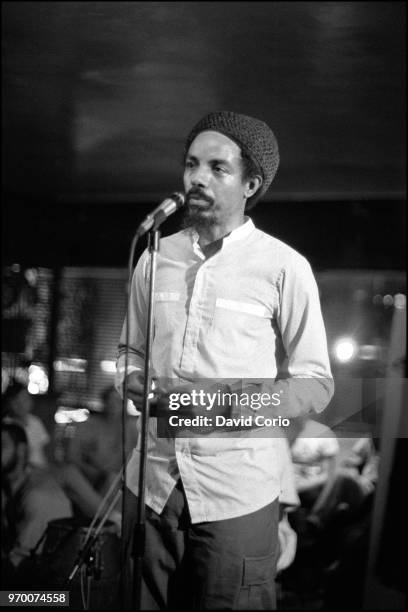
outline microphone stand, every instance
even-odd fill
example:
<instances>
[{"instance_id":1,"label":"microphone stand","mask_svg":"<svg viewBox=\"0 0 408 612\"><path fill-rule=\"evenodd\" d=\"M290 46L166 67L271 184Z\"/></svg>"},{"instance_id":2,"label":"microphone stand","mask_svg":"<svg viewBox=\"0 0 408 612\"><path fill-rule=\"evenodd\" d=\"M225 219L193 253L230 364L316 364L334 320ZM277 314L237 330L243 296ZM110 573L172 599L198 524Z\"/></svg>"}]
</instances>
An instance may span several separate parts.
<instances>
[{"instance_id":1,"label":"microphone stand","mask_svg":"<svg viewBox=\"0 0 408 612\"><path fill-rule=\"evenodd\" d=\"M133 609L141 610L141 602L142 570L145 545L145 496L147 453L147 447L149 424L150 400L149 396L152 387L151 364L151 351L153 336L153 316L154 292L160 234L159 230L153 227L148 233L148 246L150 257L149 294L146 338L143 400L141 416L141 439L140 458L138 490L137 517L133 538L133 557L134 561L133 574L133 586L132 595Z\"/></svg>"},{"instance_id":2,"label":"microphone stand","mask_svg":"<svg viewBox=\"0 0 408 612\"><path fill-rule=\"evenodd\" d=\"M184 204L185 198L183 194L176 192L167 199L140 224L131 244L128 265L127 301L125 354L122 413L122 459L123 465L122 494L122 570L121 577L122 609L125 609L126 574L127 558L124 534L130 531L126 529L127 521L126 495L127 479L127 466L125 453L126 443L126 422L128 387L130 328L131 285L133 269L133 261L136 245L141 236L148 231L148 247L150 255L150 282L145 351L145 363L142 410L141 414L140 449L140 458L137 509L137 521L133 536L133 549L134 567L133 576L132 603L136 610L140 609L141 599L141 589L142 567L145 545L145 490L149 417L149 395L151 391L152 382L150 358L153 335L153 302L154 290L160 234L158 228L165 219Z\"/></svg>"},{"instance_id":3,"label":"microphone stand","mask_svg":"<svg viewBox=\"0 0 408 612\"><path fill-rule=\"evenodd\" d=\"M72 569L63 584L63 590L69 589L69 588L77 573L85 562L88 564L93 560L90 554L96 543L100 533L104 525L108 519L118 500L121 494L121 490L117 490L115 495L111 500L94 532L92 532L94 526L104 505L107 503L108 497L112 495L113 488L112 486L102 501L92 522L88 529L86 536L78 552ZM115 486L117 487L117 482L114 482Z\"/></svg>"}]
</instances>

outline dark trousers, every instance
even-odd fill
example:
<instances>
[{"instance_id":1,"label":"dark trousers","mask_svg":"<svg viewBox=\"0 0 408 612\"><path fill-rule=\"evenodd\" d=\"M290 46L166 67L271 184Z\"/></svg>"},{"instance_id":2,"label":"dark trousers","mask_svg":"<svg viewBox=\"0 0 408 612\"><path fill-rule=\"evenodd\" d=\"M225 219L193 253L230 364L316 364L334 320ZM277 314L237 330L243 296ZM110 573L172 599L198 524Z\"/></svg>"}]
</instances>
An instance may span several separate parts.
<instances>
[{"instance_id":1,"label":"dark trousers","mask_svg":"<svg viewBox=\"0 0 408 612\"><path fill-rule=\"evenodd\" d=\"M263 610L276 610L275 578L278 549L278 499L256 512L235 518L225 520L192 524L190 518L182 484L179 480L160 516L147 506L146 511L146 542L143 569L142 610L182 609L187 610L238 610L242 609ZM136 511L137 498L129 492L127 503L129 522L124 534L129 551L132 550L132 537Z\"/></svg>"}]
</instances>

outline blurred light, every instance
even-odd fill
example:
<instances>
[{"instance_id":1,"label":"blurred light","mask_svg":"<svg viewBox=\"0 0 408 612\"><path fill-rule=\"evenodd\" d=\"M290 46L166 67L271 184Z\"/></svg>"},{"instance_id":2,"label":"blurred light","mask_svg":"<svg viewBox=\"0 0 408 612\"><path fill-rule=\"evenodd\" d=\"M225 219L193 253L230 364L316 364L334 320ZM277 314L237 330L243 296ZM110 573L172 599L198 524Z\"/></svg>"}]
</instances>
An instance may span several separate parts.
<instances>
[{"instance_id":1,"label":"blurred light","mask_svg":"<svg viewBox=\"0 0 408 612\"><path fill-rule=\"evenodd\" d=\"M86 371L87 360L83 359L75 358L67 358L54 361L54 369L57 371L82 372Z\"/></svg>"},{"instance_id":2,"label":"blurred light","mask_svg":"<svg viewBox=\"0 0 408 612\"><path fill-rule=\"evenodd\" d=\"M373 298L373 304L376 305L382 305L383 301L383 296L380 294L376 294Z\"/></svg>"},{"instance_id":3,"label":"blurred light","mask_svg":"<svg viewBox=\"0 0 408 612\"><path fill-rule=\"evenodd\" d=\"M108 373L116 373L116 362L114 361L108 360L104 360L100 362L100 364L101 370Z\"/></svg>"},{"instance_id":4,"label":"blurred light","mask_svg":"<svg viewBox=\"0 0 408 612\"><path fill-rule=\"evenodd\" d=\"M35 286L37 282L38 272L36 269L27 269L24 274L25 277L27 281L30 286Z\"/></svg>"},{"instance_id":5,"label":"blurred light","mask_svg":"<svg viewBox=\"0 0 408 612\"><path fill-rule=\"evenodd\" d=\"M372 345L369 344L365 345L361 345L358 352L358 357L363 360L374 360L378 358L380 347L376 345Z\"/></svg>"},{"instance_id":6,"label":"blurred light","mask_svg":"<svg viewBox=\"0 0 408 612\"><path fill-rule=\"evenodd\" d=\"M399 293L394 296L394 304L395 308L400 309L401 309L405 308L406 304L406 296L403 294L402 294Z\"/></svg>"},{"instance_id":7,"label":"blurred light","mask_svg":"<svg viewBox=\"0 0 408 612\"><path fill-rule=\"evenodd\" d=\"M73 422L77 423L84 422L88 419L89 415L89 410L85 409L72 409L60 406L54 416L55 422L59 424L68 424Z\"/></svg>"},{"instance_id":8,"label":"blurred light","mask_svg":"<svg viewBox=\"0 0 408 612\"><path fill-rule=\"evenodd\" d=\"M47 393L49 385L48 377L46 371L44 367L38 365L32 364L28 369L28 392L34 395Z\"/></svg>"},{"instance_id":9,"label":"blurred light","mask_svg":"<svg viewBox=\"0 0 408 612\"><path fill-rule=\"evenodd\" d=\"M346 362L352 360L355 356L357 348L356 344L352 338L345 337L337 340L334 345L334 353L338 361L342 362Z\"/></svg>"},{"instance_id":10,"label":"blurred light","mask_svg":"<svg viewBox=\"0 0 408 612\"><path fill-rule=\"evenodd\" d=\"M384 306L392 306L394 301L392 296L388 294L383 297L383 302Z\"/></svg>"},{"instance_id":11,"label":"blurred light","mask_svg":"<svg viewBox=\"0 0 408 612\"><path fill-rule=\"evenodd\" d=\"M20 265L17 263L13 263L15 264L12 264L11 268L12 272L17 273L19 273L21 269Z\"/></svg>"}]
</instances>

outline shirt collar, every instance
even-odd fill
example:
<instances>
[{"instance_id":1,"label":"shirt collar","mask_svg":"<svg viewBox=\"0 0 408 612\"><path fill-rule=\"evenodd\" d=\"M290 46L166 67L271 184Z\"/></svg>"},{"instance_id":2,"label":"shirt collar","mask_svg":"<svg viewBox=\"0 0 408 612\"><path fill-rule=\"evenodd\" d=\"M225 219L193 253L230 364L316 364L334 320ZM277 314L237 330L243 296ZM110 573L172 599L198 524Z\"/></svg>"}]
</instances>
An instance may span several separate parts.
<instances>
[{"instance_id":1,"label":"shirt collar","mask_svg":"<svg viewBox=\"0 0 408 612\"><path fill-rule=\"evenodd\" d=\"M250 217L245 216L245 222L240 226L231 231L228 235L223 238L223 247L228 244L235 241L244 239L255 229L255 225ZM191 232L193 251L202 258L205 258L203 254L199 244L198 245L199 235L196 230L192 230Z\"/></svg>"}]
</instances>

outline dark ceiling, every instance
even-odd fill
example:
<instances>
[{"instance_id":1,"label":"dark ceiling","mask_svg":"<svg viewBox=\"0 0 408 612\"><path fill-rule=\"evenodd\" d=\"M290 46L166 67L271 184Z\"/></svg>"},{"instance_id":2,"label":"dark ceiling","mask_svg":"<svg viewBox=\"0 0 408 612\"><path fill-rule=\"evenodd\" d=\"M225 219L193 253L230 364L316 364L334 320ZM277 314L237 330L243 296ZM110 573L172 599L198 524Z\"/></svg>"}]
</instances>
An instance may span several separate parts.
<instances>
[{"instance_id":1,"label":"dark ceiling","mask_svg":"<svg viewBox=\"0 0 408 612\"><path fill-rule=\"evenodd\" d=\"M230 109L263 118L274 130L280 144L281 166L266 200L282 203L319 202L327 208L335 202L397 203L395 223L398 227L406 188L405 97L406 3L376 2L2 2L3 67L3 193L6 209L6 259L45 251L44 243L54 235L62 217L89 239L90 230L103 222L94 240L107 232L112 235L112 210L117 211L123 225L133 224L132 214L160 201L168 192L181 187L181 156L184 138L194 123L206 112L219 108ZM80 220L85 215L93 220L81 230ZM129 240L124 227L114 238ZM28 226L37 228L35 248ZM15 232L16 224L21 224L22 232Z\"/></svg>"}]
</instances>

